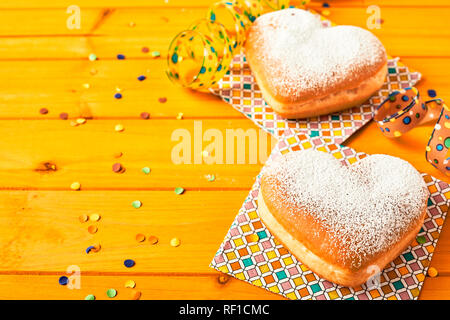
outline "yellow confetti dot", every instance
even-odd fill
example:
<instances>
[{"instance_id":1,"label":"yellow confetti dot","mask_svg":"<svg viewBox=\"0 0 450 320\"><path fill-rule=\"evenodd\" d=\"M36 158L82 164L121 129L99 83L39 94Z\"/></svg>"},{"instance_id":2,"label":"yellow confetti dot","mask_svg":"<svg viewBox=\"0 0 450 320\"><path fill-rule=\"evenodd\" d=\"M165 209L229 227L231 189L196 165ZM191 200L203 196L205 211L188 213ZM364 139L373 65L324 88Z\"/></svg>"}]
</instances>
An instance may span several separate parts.
<instances>
[{"instance_id":1,"label":"yellow confetti dot","mask_svg":"<svg viewBox=\"0 0 450 320\"><path fill-rule=\"evenodd\" d=\"M131 280L129 280L125 282L125 287L128 288L135 288L136 284L135 281Z\"/></svg>"},{"instance_id":2,"label":"yellow confetti dot","mask_svg":"<svg viewBox=\"0 0 450 320\"><path fill-rule=\"evenodd\" d=\"M178 247L180 244L180 240L177 238L173 238L172 240L171 238L170 245L174 247Z\"/></svg>"},{"instance_id":3,"label":"yellow confetti dot","mask_svg":"<svg viewBox=\"0 0 450 320\"><path fill-rule=\"evenodd\" d=\"M321 12L323 14L321 15L328 16L331 14L330 10L324 10Z\"/></svg>"},{"instance_id":4,"label":"yellow confetti dot","mask_svg":"<svg viewBox=\"0 0 450 320\"><path fill-rule=\"evenodd\" d=\"M402 135L401 132L397 131L395 131L394 134L395 137L400 137Z\"/></svg>"},{"instance_id":5,"label":"yellow confetti dot","mask_svg":"<svg viewBox=\"0 0 450 320\"><path fill-rule=\"evenodd\" d=\"M115 127L115 131L120 132L122 132L124 130L124 126L121 124L117 124Z\"/></svg>"},{"instance_id":6,"label":"yellow confetti dot","mask_svg":"<svg viewBox=\"0 0 450 320\"><path fill-rule=\"evenodd\" d=\"M79 216L79 221L83 223L88 221L89 219L89 217L85 214Z\"/></svg>"},{"instance_id":7,"label":"yellow confetti dot","mask_svg":"<svg viewBox=\"0 0 450 320\"><path fill-rule=\"evenodd\" d=\"M96 213L92 214L88 217L90 217L90 220L95 221L101 220L100 219L100 215L98 214L94 214Z\"/></svg>"},{"instance_id":8,"label":"yellow confetti dot","mask_svg":"<svg viewBox=\"0 0 450 320\"><path fill-rule=\"evenodd\" d=\"M84 88L89 89L90 88L90 84L88 83L84 83L83 86Z\"/></svg>"},{"instance_id":9,"label":"yellow confetti dot","mask_svg":"<svg viewBox=\"0 0 450 320\"><path fill-rule=\"evenodd\" d=\"M436 268L432 267L431 266L428 270L428 276L432 277L433 278L437 276L438 276L438 272Z\"/></svg>"},{"instance_id":10,"label":"yellow confetti dot","mask_svg":"<svg viewBox=\"0 0 450 320\"><path fill-rule=\"evenodd\" d=\"M444 124L444 125L446 128L450 128L450 122L448 121L447 120Z\"/></svg>"},{"instance_id":11,"label":"yellow confetti dot","mask_svg":"<svg viewBox=\"0 0 450 320\"><path fill-rule=\"evenodd\" d=\"M78 118L77 120L76 118L76 123L81 124L82 124L86 123L86 119L84 118Z\"/></svg>"},{"instance_id":12,"label":"yellow confetti dot","mask_svg":"<svg viewBox=\"0 0 450 320\"><path fill-rule=\"evenodd\" d=\"M430 152L431 151L431 147L428 146L425 148L427 152Z\"/></svg>"},{"instance_id":13,"label":"yellow confetti dot","mask_svg":"<svg viewBox=\"0 0 450 320\"><path fill-rule=\"evenodd\" d=\"M209 152L206 150L202 151L203 158L204 157L209 157Z\"/></svg>"},{"instance_id":14,"label":"yellow confetti dot","mask_svg":"<svg viewBox=\"0 0 450 320\"><path fill-rule=\"evenodd\" d=\"M182 113L178 113L177 117L175 118L178 120L184 119L183 118L184 114Z\"/></svg>"},{"instance_id":15,"label":"yellow confetti dot","mask_svg":"<svg viewBox=\"0 0 450 320\"><path fill-rule=\"evenodd\" d=\"M70 187L72 190L80 190L81 186L82 185L78 182L73 182Z\"/></svg>"},{"instance_id":16,"label":"yellow confetti dot","mask_svg":"<svg viewBox=\"0 0 450 320\"><path fill-rule=\"evenodd\" d=\"M98 230L97 226L93 225L92 225L88 227L88 232L91 234L95 234Z\"/></svg>"}]
</instances>

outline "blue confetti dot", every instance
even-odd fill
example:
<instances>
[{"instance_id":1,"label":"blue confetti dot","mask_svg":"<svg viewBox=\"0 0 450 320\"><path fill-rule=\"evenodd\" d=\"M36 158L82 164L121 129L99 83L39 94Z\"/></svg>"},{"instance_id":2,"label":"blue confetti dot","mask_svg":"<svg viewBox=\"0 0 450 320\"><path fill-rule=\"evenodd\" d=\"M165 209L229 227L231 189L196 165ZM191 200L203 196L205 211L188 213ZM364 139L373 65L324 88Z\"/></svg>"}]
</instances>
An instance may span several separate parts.
<instances>
[{"instance_id":1,"label":"blue confetti dot","mask_svg":"<svg viewBox=\"0 0 450 320\"><path fill-rule=\"evenodd\" d=\"M388 128L385 129L386 132L390 132L390 129Z\"/></svg>"},{"instance_id":2,"label":"blue confetti dot","mask_svg":"<svg viewBox=\"0 0 450 320\"><path fill-rule=\"evenodd\" d=\"M128 259L124 261L124 263L125 267L130 268L134 266L135 265L135 261L131 260L132 259Z\"/></svg>"},{"instance_id":3,"label":"blue confetti dot","mask_svg":"<svg viewBox=\"0 0 450 320\"><path fill-rule=\"evenodd\" d=\"M437 94L435 90L431 89L427 91L428 95L428 96L433 98L436 97Z\"/></svg>"},{"instance_id":4,"label":"blue confetti dot","mask_svg":"<svg viewBox=\"0 0 450 320\"><path fill-rule=\"evenodd\" d=\"M403 95L402 98L403 101L408 101L409 99L410 98L406 95Z\"/></svg>"},{"instance_id":5,"label":"blue confetti dot","mask_svg":"<svg viewBox=\"0 0 450 320\"><path fill-rule=\"evenodd\" d=\"M202 74L206 72L206 68L203 66L200 70L200 74Z\"/></svg>"},{"instance_id":6,"label":"blue confetti dot","mask_svg":"<svg viewBox=\"0 0 450 320\"><path fill-rule=\"evenodd\" d=\"M119 99L123 98L122 97L122 94L120 93L116 93L114 96L114 98Z\"/></svg>"},{"instance_id":7,"label":"blue confetti dot","mask_svg":"<svg viewBox=\"0 0 450 320\"><path fill-rule=\"evenodd\" d=\"M126 57L122 54L118 54L117 57L117 59L122 60L126 59L124 58Z\"/></svg>"},{"instance_id":8,"label":"blue confetti dot","mask_svg":"<svg viewBox=\"0 0 450 320\"><path fill-rule=\"evenodd\" d=\"M68 277L65 276L61 276L59 279L59 284L65 286L63 285L67 285L69 280Z\"/></svg>"},{"instance_id":9,"label":"blue confetti dot","mask_svg":"<svg viewBox=\"0 0 450 320\"><path fill-rule=\"evenodd\" d=\"M407 116L403 119L403 123L406 124L410 124L411 122L411 117Z\"/></svg>"},{"instance_id":10,"label":"blue confetti dot","mask_svg":"<svg viewBox=\"0 0 450 320\"><path fill-rule=\"evenodd\" d=\"M438 151L442 151L443 149L443 145L442 144L438 144L436 147L436 148Z\"/></svg>"},{"instance_id":11,"label":"blue confetti dot","mask_svg":"<svg viewBox=\"0 0 450 320\"><path fill-rule=\"evenodd\" d=\"M89 253L93 248L94 250L94 246L88 246L90 247L86 248L86 253Z\"/></svg>"},{"instance_id":12,"label":"blue confetti dot","mask_svg":"<svg viewBox=\"0 0 450 320\"><path fill-rule=\"evenodd\" d=\"M327 3L325 2L321 5L325 8L329 8L331 6Z\"/></svg>"},{"instance_id":13,"label":"blue confetti dot","mask_svg":"<svg viewBox=\"0 0 450 320\"><path fill-rule=\"evenodd\" d=\"M147 78L143 75L139 76L137 79L140 81L142 81L146 79Z\"/></svg>"}]
</instances>

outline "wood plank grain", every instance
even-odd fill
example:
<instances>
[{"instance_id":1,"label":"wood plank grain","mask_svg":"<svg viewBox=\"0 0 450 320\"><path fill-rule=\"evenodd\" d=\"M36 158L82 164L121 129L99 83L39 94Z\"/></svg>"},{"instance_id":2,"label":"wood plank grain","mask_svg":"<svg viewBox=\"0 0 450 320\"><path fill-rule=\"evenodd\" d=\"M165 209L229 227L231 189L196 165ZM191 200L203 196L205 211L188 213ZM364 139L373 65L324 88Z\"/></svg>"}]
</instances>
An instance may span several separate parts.
<instances>
[{"instance_id":1,"label":"wood plank grain","mask_svg":"<svg viewBox=\"0 0 450 320\"><path fill-rule=\"evenodd\" d=\"M213 272L208 266L249 191L188 191L180 197L171 191L104 191L100 192L90 191L79 192L61 191L0 191L0 274L61 272L71 265L78 265L83 273L94 275L130 274L139 275L159 273L201 273L205 274ZM450 229L444 227L432 263L442 275L450 275ZM152 246L148 241L141 243L136 242L135 237L139 232L147 236L154 235L159 238L159 244ZM89 214L96 213L101 216L101 221L82 223L77 218L82 214ZM99 242L102 249L97 253L85 254L85 248ZM126 269L123 265L124 259L133 259L137 264L131 269ZM181 241L181 245L175 249L168 244L173 237L178 237ZM137 210L130 205L133 200L140 200L144 205ZM99 231L92 235L86 229L91 225L96 225Z\"/></svg>"},{"instance_id":2,"label":"wood plank grain","mask_svg":"<svg viewBox=\"0 0 450 320\"><path fill-rule=\"evenodd\" d=\"M251 186L265 159L264 150L269 154L271 140L249 120L204 120L198 123L204 133L210 129L217 129L218 141L223 141L222 156L218 153L217 159L224 164L211 165L202 160L202 149L211 142L203 141L203 148L199 147L201 140L196 138L202 135L194 133L194 120L127 120L121 121L125 128L124 132L116 132L113 127L119 122L115 120L93 120L77 127L71 127L67 121L57 120L0 120L0 147L3 151L0 157L0 189L49 189L68 190L72 181L80 181L83 190L114 190L118 189L141 190L172 190L177 186L183 186L188 189L247 189ZM357 150L372 153L384 153L400 157L412 163L419 171L427 172L447 182L449 178L435 169L424 159L424 148L434 126L430 125L416 128L408 134L398 139L388 139L381 135L375 125L371 125L353 138L349 145ZM229 138L236 138L231 133L238 133L237 129L261 139L252 144L248 143L243 147L245 158L242 164L238 164L236 142L232 153L233 144L226 143L227 129ZM181 140L191 144L191 164L174 164L171 153L178 154L174 148ZM111 167L114 162L121 162L126 169L124 174L113 173ZM147 177L143 177L140 169L145 166L152 167L152 173ZM217 178L213 185L204 177L209 174L215 174ZM114 158L114 154L120 151L125 155L119 160ZM227 148L231 148L228 154L229 160L227 165ZM177 134L184 134L185 138L180 138ZM260 153L257 145L263 146ZM50 169L53 163L57 169ZM365 139L356 139L362 135ZM171 140L173 133L175 142Z\"/></svg>"},{"instance_id":3,"label":"wood plank grain","mask_svg":"<svg viewBox=\"0 0 450 320\"><path fill-rule=\"evenodd\" d=\"M119 52L130 58L143 58L141 48L145 46L161 52L165 56L172 38L179 32L187 28L206 14L205 8L145 8L143 9L118 9L103 18L102 10L88 9L86 26L80 33L90 30L88 34L79 34L66 29L66 14L61 11L46 14L53 16L60 16L59 20L52 19L42 24L42 28L32 23L35 12L31 10L21 15L29 14L28 23L15 19L15 10L1 13L3 19L10 22L1 26L2 44L0 51L0 60L72 59L86 59L91 52L95 52L100 59L114 59ZM401 12L405 19L398 19L398 8L383 8L381 14L384 21L380 29L372 30L382 41L391 55L426 56L450 56L450 44L447 40L450 34L450 21L446 18L450 9L436 8L410 8ZM339 24L348 24L365 27L368 16L364 8L335 8L329 18ZM133 22L137 25L130 29L129 22ZM26 34L35 35L29 38Z\"/></svg>"},{"instance_id":4,"label":"wood plank grain","mask_svg":"<svg viewBox=\"0 0 450 320\"><path fill-rule=\"evenodd\" d=\"M58 119L60 112L67 112L71 118L85 117L97 119L127 118L138 119L141 112L145 111L150 113L153 119L174 119L181 111L186 119L211 118L244 118L241 114L220 99L208 93L203 93L181 88L171 83L165 74L166 63L164 59L151 60L101 60L94 62L86 61L0 61L0 78L8 80L8 85L0 86L0 119ZM447 72L450 68L450 58L405 58L401 60L411 68L418 70L424 75L418 86L424 96L429 88L434 88L443 99L450 99L450 79ZM113 98L118 86L122 91L123 97L119 102ZM43 117L38 113L41 107L49 109L50 113ZM140 83L136 78L142 74L148 78ZM167 102L162 104L157 101L161 97L167 97ZM90 73L91 69L97 70L95 76ZM85 84L89 84L89 88L85 88Z\"/></svg>"},{"instance_id":5,"label":"wood plank grain","mask_svg":"<svg viewBox=\"0 0 450 320\"><path fill-rule=\"evenodd\" d=\"M125 282L130 279L136 282L136 289L142 293L141 300L181 299L196 300L230 300L241 299L256 300L260 299L269 300L283 300L282 296L270 292L256 287L242 281L232 278L220 276L218 272L214 274L206 275L181 275L177 276L169 275L135 276L136 275L94 276L81 274L81 289L69 289L58 284L59 275L0 275L0 299L53 299L60 300L64 299L83 300L87 294L94 294L97 300L110 300L106 294L106 289L113 288L117 289L117 295L113 300L131 300L131 289L124 287Z\"/></svg>"},{"instance_id":6,"label":"wood plank grain","mask_svg":"<svg viewBox=\"0 0 450 320\"><path fill-rule=\"evenodd\" d=\"M188 2L184 0L151 0L147 1L137 0L98 0L94 1L86 0L78 0L77 3L80 7L87 8L128 8L133 7L137 8L174 7L205 7L211 5L216 0L198 0ZM330 4L331 8L340 7L349 7L374 5L394 7L405 7L409 6L414 7L437 6L442 7L448 7L448 1L444 0L431 0L426 2L419 0L331 0L325 1ZM65 8L73 3L68 0L52 0L34 1L20 0L16 1L12 0L5 0L0 3L0 8L5 9L17 8L22 9ZM314 7L321 7L324 1L312 0L309 6ZM295 5L299 5L302 0L291 0L290 4Z\"/></svg>"},{"instance_id":7,"label":"wood plank grain","mask_svg":"<svg viewBox=\"0 0 450 320\"><path fill-rule=\"evenodd\" d=\"M226 278L225 284L223 279L219 280L218 275L166 276L162 275L158 276L93 276L81 274L81 289L69 289L58 284L59 275L0 275L0 299L53 299L58 300L65 299L82 300L87 294L94 294L97 300L103 300L109 299L106 295L106 289L115 288L118 293L114 300L131 300L131 289L124 287L124 283L132 278L136 283L136 290L141 291L141 300L154 299L182 299L205 300L211 299L220 300L236 300L240 299L259 300L280 300L284 297L233 278ZM427 278L419 296L419 300L441 300L450 295L450 277L440 276L436 278Z\"/></svg>"},{"instance_id":8,"label":"wood plank grain","mask_svg":"<svg viewBox=\"0 0 450 320\"><path fill-rule=\"evenodd\" d=\"M202 192L188 191L180 197L172 191L160 192L134 191L70 192L0 191L0 257L2 261L0 268L0 274L48 272L61 272L71 265L78 265L85 274L112 274L188 273L213 273L209 265L249 191L206 191ZM157 236L159 240L158 244L152 245L147 241L138 244L134 237L139 233ZM97 213L102 217L98 222L89 221L82 224L78 219L79 215ZM85 249L98 242L101 246L100 252L86 254ZM136 260L136 265L131 269L124 268L123 262L126 258ZM179 238L182 244L176 248L170 246L170 240L175 237ZM86 228L91 225L95 225L99 228L96 234L90 234ZM130 203L135 200L140 200L143 206L136 210Z\"/></svg>"},{"instance_id":9,"label":"wood plank grain","mask_svg":"<svg viewBox=\"0 0 450 320\"><path fill-rule=\"evenodd\" d=\"M204 120L196 123L204 130L197 135L194 131L194 120L124 120L120 122L126 130L117 133L114 129L119 120L88 120L86 124L73 128L68 121L58 120L0 120L0 148L4 151L0 157L0 189L68 189L72 181L80 181L83 190L103 189L162 190L172 190L177 186L182 186L188 189L243 189L248 190L270 151L271 137L255 127L250 120ZM218 129L219 141L223 141L222 156L216 157L224 164L212 165L202 159L203 148L198 147L203 133L210 129ZM234 138L229 130L241 129L255 137L254 144L247 143L241 154L245 157L243 164L233 166L232 163L238 163L237 151L228 153L229 162L226 157L226 148L234 148L231 143L226 144L227 128L229 137ZM174 148L181 140L191 145L191 164L175 164L172 160L172 152L179 154ZM114 173L111 168L114 162L120 162L127 171L122 174ZM140 171L145 165L152 168L152 173L146 176ZM216 180L213 184L204 177L209 174L216 174ZM117 160L113 157L118 152L123 152L123 157ZM235 138L234 150L239 146ZM206 141L203 144L204 148L211 143ZM197 160L203 164L195 164Z\"/></svg>"}]
</instances>

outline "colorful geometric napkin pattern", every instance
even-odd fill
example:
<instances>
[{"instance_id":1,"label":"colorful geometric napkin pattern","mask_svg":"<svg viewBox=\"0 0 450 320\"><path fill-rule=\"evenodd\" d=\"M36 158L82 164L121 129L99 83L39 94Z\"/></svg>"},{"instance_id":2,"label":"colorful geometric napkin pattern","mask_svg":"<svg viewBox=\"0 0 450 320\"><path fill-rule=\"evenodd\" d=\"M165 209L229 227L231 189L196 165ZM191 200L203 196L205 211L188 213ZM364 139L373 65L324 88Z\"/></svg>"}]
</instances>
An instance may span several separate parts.
<instances>
[{"instance_id":1,"label":"colorful geometric napkin pattern","mask_svg":"<svg viewBox=\"0 0 450 320\"><path fill-rule=\"evenodd\" d=\"M258 207L257 198L259 190L260 174L256 181L213 260L210 266L222 272L290 299L311 299L315 300L346 299L366 300L371 299L393 299L397 300L417 299L441 231L448 208L450 196L450 185L429 175L422 174L430 192L427 215L421 231L411 245L382 271L379 286L367 288L365 284L357 288L349 288L340 286L320 278L299 261L276 239L272 235L259 218L257 211ZM344 163L349 165L367 156L350 148L337 145L330 139L311 137L293 130L287 130L274 149L268 161L269 164L276 157L289 152L311 148L332 154Z\"/></svg>"},{"instance_id":2,"label":"colorful geometric napkin pattern","mask_svg":"<svg viewBox=\"0 0 450 320\"><path fill-rule=\"evenodd\" d=\"M421 74L417 72L412 72L400 62L398 58L388 60L388 75L383 86L375 95L362 105L334 114L305 119L285 119L275 113L265 101L247 63L244 54L239 54L232 59L230 70L218 83L218 87L212 91L263 129L276 137L281 136L286 129L297 129L301 132L313 136L320 136L331 139L340 144L373 118L375 107L385 99L391 91L412 86L421 79ZM327 27L335 25L322 17L323 25Z\"/></svg>"}]
</instances>

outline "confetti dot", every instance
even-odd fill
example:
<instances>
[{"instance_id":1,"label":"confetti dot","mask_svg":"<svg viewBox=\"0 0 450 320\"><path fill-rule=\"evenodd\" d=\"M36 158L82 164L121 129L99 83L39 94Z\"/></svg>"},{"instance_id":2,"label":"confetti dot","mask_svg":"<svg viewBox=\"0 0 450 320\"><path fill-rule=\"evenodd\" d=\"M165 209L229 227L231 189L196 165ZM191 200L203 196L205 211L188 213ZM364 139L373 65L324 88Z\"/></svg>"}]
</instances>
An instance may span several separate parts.
<instances>
[{"instance_id":1,"label":"confetti dot","mask_svg":"<svg viewBox=\"0 0 450 320\"><path fill-rule=\"evenodd\" d=\"M128 268L130 268L134 266L135 265L135 261L130 259L126 259L124 262L124 266Z\"/></svg>"},{"instance_id":2,"label":"confetti dot","mask_svg":"<svg viewBox=\"0 0 450 320\"><path fill-rule=\"evenodd\" d=\"M409 100L409 97L407 95L403 95L402 97L402 101L406 101L405 102Z\"/></svg>"},{"instance_id":3,"label":"confetti dot","mask_svg":"<svg viewBox=\"0 0 450 320\"><path fill-rule=\"evenodd\" d=\"M443 145L442 144L438 144L437 146L436 144L436 148L438 151L442 151L443 149Z\"/></svg>"},{"instance_id":4,"label":"confetti dot","mask_svg":"<svg viewBox=\"0 0 450 320\"><path fill-rule=\"evenodd\" d=\"M146 238L144 234L137 234L135 238L137 242L141 242L145 241Z\"/></svg>"},{"instance_id":5,"label":"confetti dot","mask_svg":"<svg viewBox=\"0 0 450 320\"><path fill-rule=\"evenodd\" d=\"M400 131L395 131L394 134L395 137L400 137L402 135Z\"/></svg>"},{"instance_id":6,"label":"confetti dot","mask_svg":"<svg viewBox=\"0 0 450 320\"><path fill-rule=\"evenodd\" d=\"M122 94L120 93L116 93L114 96L115 99L121 99L122 98Z\"/></svg>"},{"instance_id":7,"label":"confetti dot","mask_svg":"<svg viewBox=\"0 0 450 320\"><path fill-rule=\"evenodd\" d=\"M183 118L184 114L180 112L180 114L179 112L176 118L178 120L184 119Z\"/></svg>"},{"instance_id":8,"label":"confetti dot","mask_svg":"<svg viewBox=\"0 0 450 320\"><path fill-rule=\"evenodd\" d=\"M117 57L118 60L124 60L125 59L125 55L121 54L118 54Z\"/></svg>"},{"instance_id":9,"label":"confetti dot","mask_svg":"<svg viewBox=\"0 0 450 320\"><path fill-rule=\"evenodd\" d=\"M64 286L68 284L69 281L68 277L64 276L61 276L59 279L59 284Z\"/></svg>"},{"instance_id":10,"label":"confetti dot","mask_svg":"<svg viewBox=\"0 0 450 320\"><path fill-rule=\"evenodd\" d=\"M79 219L79 221L83 223L88 221L89 219L89 217L85 214L81 214L83 215L80 215L78 219Z\"/></svg>"},{"instance_id":11,"label":"confetti dot","mask_svg":"<svg viewBox=\"0 0 450 320\"><path fill-rule=\"evenodd\" d=\"M88 254L92 251L93 248L94 250L94 246L91 246L87 247L85 251L86 251L87 255Z\"/></svg>"},{"instance_id":12,"label":"confetti dot","mask_svg":"<svg viewBox=\"0 0 450 320\"><path fill-rule=\"evenodd\" d=\"M141 118L146 120L150 118L150 114L147 112L142 112L140 115Z\"/></svg>"},{"instance_id":13,"label":"confetti dot","mask_svg":"<svg viewBox=\"0 0 450 320\"><path fill-rule=\"evenodd\" d=\"M132 206L137 209L141 207L142 206L142 202L138 200L136 200L132 202Z\"/></svg>"},{"instance_id":14,"label":"confetti dot","mask_svg":"<svg viewBox=\"0 0 450 320\"><path fill-rule=\"evenodd\" d=\"M94 295L93 294L89 294L83 299L86 300L95 300L96 299Z\"/></svg>"},{"instance_id":15,"label":"confetti dot","mask_svg":"<svg viewBox=\"0 0 450 320\"><path fill-rule=\"evenodd\" d=\"M322 5L323 7L328 8L331 6L327 3L325 1Z\"/></svg>"},{"instance_id":16,"label":"confetti dot","mask_svg":"<svg viewBox=\"0 0 450 320\"><path fill-rule=\"evenodd\" d=\"M128 288L135 288L136 284L135 281L131 280L129 280L125 282L125 287Z\"/></svg>"},{"instance_id":17,"label":"confetti dot","mask_svg":"<svg viewBox=\"0 0 450 320\"><path fill-rule=\"evenodd\" d=\"M161 97L157 100L161 103L166 103L167 102L167 98L165 97Z\"/></svg>"},{"instance_id":18,"label":"confetti dot","mask_svg":"<svg viewBox=\"0 0 450 320\"><path fill-rule=\"evenodd\" d=\"M100 216L100 215L95 213L93 214L92 214L89 216L90 220L95 221L99 221L101 217Z\"/></svg>"},{"instance_id":19,"label":"confetti dot","mask_svg":"<svg viewBox=\"0 0 450 320\"><path fill-rule=\"evenodd\" d=\"M88 57L90 61L94 61L97 60L97 56L93 53L90 53Z\"/></svg>"},{"instance_id":20,"label":"confetti dot","mask_svg":"<svg viewBox=\"0 0 450 320\"><path fill-rule=\"evenodd\" d=\"M48 114L48 109L46 108L42 108L39 110L40 114L44 115Z\"/></svg>"},{"instance_id":21,"label":"confetti dot","mask_svg":"<svg viewBox=\"0 0 450 320\"><path fill-rule=\"evenodd\" d=\"M136 290L132 290L131 293L131 299L134 300L139 300L141 296L141 292Z\"/></svg>"},{"instance_id":22,"label":"confetti dot","mask_svg":"<svg viewBox=\"0 0 450 320\"><path fill-rule=\"evenodd\" d=\"M148 167L144 167L143 169L142 167L142 172L147 175L151 172L151 169Z\"/></svg>"},{"instance_id":23,"label":"confetti dot","mask_svg":"<svg viewBox=\"0 0 450 320\"><path fill-rule=\"evenodd\" d=\"M430 88L427 92L429 97L432 97L433 98L437 96L437 94L435 90L431 89Z\"/></svg>"},{"instance_id":24,"label":"confetti dot","mask_svg":"<svg viewBox=\"0 0 450 320\"><path fill-rule=\"evenodd\" d=\"M144 53L148 53L149 52L149 48L147 47L142 47L141 51Z\"/></svg>"},{"instance_id":25,"label":"confetti dot","mask_svg":"<svg viewBox=\"0 0 450 320\"><path fill-rule=\"evenodd\" d=\"M84 83L83 86L84 88L89 89L90 88L90 84L88 83Z\"/></svg>"},{"instance_id":26,"label":"confetti dot","mask_svg":"<svg viewBox=\"0 0 450 320\"><path fill-rule=\"evenodd\" d=\"M88 227L88 232L91 234L95 234L98 230L97 226L93 225L92 225Z\"/></svg>"},{"instance_id":27,"label":"confetti dot","mask_svg":"<svg viewBox=\"0 0 450 320\"><path fill-rule=\"evenodd\" d=\"M173 238L172 240L171 238L170 245L174 247L178 247L180 244L180 240L177 238Z\"/></svg>"},{"instance_id":28,"label":"confetti dot","mask_svg":"<svg viewBox=\"0 0 450 320\"><path fill-rule=\"evenodd\" d=\"M117 291L115 289L111 288L107 290L106 293L109 298L113 298L117 295Z\"/></svg>"},{"instance_id":29,"label":"confetti dot","mask_svg":"<svg viewBox=\"0 0 450 320\"><path fill-rule=\"evenodd\" d=\"M119 163L114 163L112 166L112 171L116 173L121 173L125 170L122 169L124 169L122 165Z\"/></svg>"},{"instance_id":30,"label":"confetti dot","mask_svg":"<svg viewBox=\"0 0 450 320\"><path fill-rule=\"evenodd\" d=\"M428 270L428 275L433 278L437 276L438 276L438 272L436 268L432 267L431 266Z\"/></svg>"},{"instance_id":31,"label":"confetti dot","mask_svg":"<svg viewBox=\"0 0 450 320\"><path fill-rule=\"evenodd\" d=\"M120 132L124 131L124 126L121 124L117 124L114 129L115 129L116 132Z\"/></svg>"},{"instance_id":32,"label":"confetti dot","mask_svg":"<svg viewBox=\"0 0 450 320\"><path fill-rule=\"evenodd\" d=\"M185 191L185 189L181 187L176 187L174 191L177 195L180 195L184 193Z\"/></svg>"},{"instance_id":33,"label":"confetti dot","mask_svg":"<svg viewBox=\"0 0 450 320\"><path fill-rule=\"evenodd\" d=\"M215 175L214 174L211 174L207 175L207 178L209 182L211 182L215 181Z\"/></svg>"},{"instance_id":34,"label":"confetti dot","mask_svg":"<svg viewBox=\"0 0 450 320\"><path fill-rule=\"evenodd\" d=\"M322 10L322 15L327 16L329 16L331 14L330 10L324 9L326 10Z\"/></svg>"},{"instance_id":35,"label":"confetti dot","mask_svg":"<svg viewBox=\"0 0 450 320\"><path fill-rule=\"evenodd\" d=\"M143 75L140 75L137 79L140 81L142 81L146 79L147 78Z\"/></svg>"},{"instance_id":36,"label":"confetti dot","mask_svg":"<svg viewBox=\"0 0 450 320\"><path fill-rule=\"evenodd\" d=\"M60 119L63 120L67 120L69 116L68 117L68 113L60 113L59 116Z\"/></svg>"},{"instance_id":37,"label":"confetti dot","mask_svg":"<svg viewBox=\"0 0 450 320\"><path fill-rule=\"evenodd\" d=\"M411 123L411 117L407 116L403 119L403 123L408 125L409 124Z\"/></svg>"},{"instance_id":38,"label":"confetti dot","mask_svg":"<svg viewBox=\"0 0 450 320\"><path fill-rule=\"evenodd\" d=\"M79 124L85 124L87 120L84 118L79 118L75 120L77 121L76 122Z\"/></svg>"},{"instance_id":39,"label":"confetti dot","mask_svg":"<svg viewBox=\"0 0 450 320\"><path fill-rule=\"evenodd\" d=\"M160 57L160 55L161 55L159 51L153 51L151 54L152 57L155 58Z\"/></svg>"},{"instance_id":40,"label":"confetti dot","mask_svg":"<svg viewBox=\"0 0 450 320\"><path fill-rule=\"evenodd\" d=\"M82 185L78 182L73 182L70 186L71 189L76 191L80 190L81 186Z\"/></svg>"},{"instance_id":41,"label":"confetti dot","mask_svg":"<svg viewBox=\"0 0 450 320\"><path fill-rule=\"evenodd\" d=\"M151 235L148 239L149 242L153 245L157 244L159 240L156 236Z\"/></svg>"},{"instance_id":42,"label":"confetti dot","mask_svg":"<svg viewBox=\"0 0 450 320\"><path fill-rule=\"evenodd\" d=\"M135 27L136 25L136 23L132 21L131 22L130 21L128 25L130 26L128 27Z\"/></svg>"}]
</instances>

